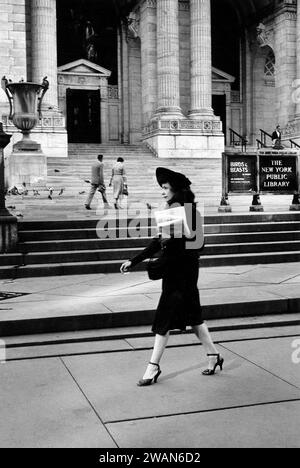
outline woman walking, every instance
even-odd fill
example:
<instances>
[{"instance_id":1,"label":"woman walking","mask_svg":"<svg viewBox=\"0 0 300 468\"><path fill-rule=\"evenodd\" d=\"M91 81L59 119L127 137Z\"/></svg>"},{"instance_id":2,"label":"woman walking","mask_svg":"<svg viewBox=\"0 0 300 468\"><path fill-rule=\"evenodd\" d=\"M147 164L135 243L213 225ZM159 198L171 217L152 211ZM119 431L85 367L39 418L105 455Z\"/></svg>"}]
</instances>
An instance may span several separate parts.
<instances>
[{"instance_id":1,"label":"woman walking","mask_svg":"<svg viewBox=\"0 0 300 468\"><path fill-rule=\"evenodd\" d=\"M184 205L188 228L182 236L174 235L175 225L172 232L166 233L162 230L141 253L132 259L123 263L120 270L124 273L145 259L151 257L157 252L161 250L164 261L162 292L153 323L152 330L155 335L154 345L150 361L142 379L138 382L137 386L146 386L156 383L161 372L159 364L169 338L170 330L178 329L183 331L187 326L191 326L194 332L201 342L209 358L208 367L201 373L205 375L213 375L219 366L221 371L224 360L218 352L211 338L208 328L202 319L201 308L197 284L199 271L199 254L204 243L202 226L199 213L196 208L195 197L190 188L191 182L183 174L164 168L157 168L156 173L157 180L162 189L162 196L166 202L166 210ZM202 238L199 246L199 234Z\"/></svg>"},{"instance_id":2,"label":"woman walking","mask_svg":"<svg viewBox=\"0 0 300 468\"><path fill-rule=\"evenodd\" d=\"M124 160L122 157L118 157L117 161L114 165L112 169L112 173L111 178L109 185L109 186L113 185L113 197L115 201L114 204L115 209L117 209L121 208L121 206L118 202L122 200L123 195L124 185L125 184L127 179L126 177L124 165Z\"/></svg>"}]
</instances>

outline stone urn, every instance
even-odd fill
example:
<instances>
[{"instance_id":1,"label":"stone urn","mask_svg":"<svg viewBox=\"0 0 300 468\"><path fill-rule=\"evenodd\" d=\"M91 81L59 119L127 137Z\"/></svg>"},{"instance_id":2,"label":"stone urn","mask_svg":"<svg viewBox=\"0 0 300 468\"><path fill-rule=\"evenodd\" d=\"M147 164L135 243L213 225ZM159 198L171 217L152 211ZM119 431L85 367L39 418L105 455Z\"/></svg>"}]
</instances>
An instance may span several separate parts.
<instances>
[{"instance_id":1,"label":"stone urn","mask_svg":"<svg viewBox=\"0 0 300 468\"><path fill-rule=\"evenodd\" d=\"M2 86L8 98L10 106L10 113L9 118L13 123L23 134L23 138L21 141L14 145L14 151L38 151L41 149L39 144L31 140L30 135L31 130L35 127L41 117L41 107L43 98L49 86L49 83L45 77L42 84L21 81L19 82L9 82L4 76L2 79Z\"/></svg>"}]
</instances>

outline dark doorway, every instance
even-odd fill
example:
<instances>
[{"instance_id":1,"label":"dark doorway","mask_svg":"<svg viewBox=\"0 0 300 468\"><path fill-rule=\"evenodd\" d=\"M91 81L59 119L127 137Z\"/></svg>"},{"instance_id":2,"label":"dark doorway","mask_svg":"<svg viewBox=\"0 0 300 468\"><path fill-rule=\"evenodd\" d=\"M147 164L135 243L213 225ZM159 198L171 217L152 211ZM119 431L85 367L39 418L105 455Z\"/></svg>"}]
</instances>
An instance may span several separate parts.
<instances>
[{"instance_id":1,"label":"dark doorway","mask_svg":"<svg viewBox=\"0 0 300 468\"><path fill-rule=\"evenodd\" d=\"M215 115L220 117L222 122L223 131L225 138L225 145L226 143L226 124L227 126L226 117L226 95L224 94L222 95L213 95L212 98L212 105L214 112Z\"/></svg>"},{"instance_id":2,"label":"dark doorway","mask_svg":"<svg viewBox=\"0 0 300 468\"><path fill-rule=\"evenodd\" d=\"M100 91L67 89L67 123L68 141L71 143L101 143L100 124Z\"/></svg>"}]
</instances>

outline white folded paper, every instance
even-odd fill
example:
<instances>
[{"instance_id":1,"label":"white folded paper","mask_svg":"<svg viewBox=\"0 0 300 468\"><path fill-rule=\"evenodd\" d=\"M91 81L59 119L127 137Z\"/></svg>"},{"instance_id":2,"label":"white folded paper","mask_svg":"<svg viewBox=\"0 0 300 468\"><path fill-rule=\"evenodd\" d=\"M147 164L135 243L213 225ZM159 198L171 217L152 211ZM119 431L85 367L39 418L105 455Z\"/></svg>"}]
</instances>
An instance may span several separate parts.
<instances>
[{"instance_id":1,"label":"white folded paper","mask_svg":"<svg viewBox=\"0 0 300 468\"><path fill-rule=\"evenodd\" d=\"M156 211L154 214L158 228L164 228L174 226L183 226L184 230L183 234L189 237L191 234L188 225L186 217L186 212L184 206L179 206L179 207L167 209L168 210Z\"/></svg>"}]
</instances>

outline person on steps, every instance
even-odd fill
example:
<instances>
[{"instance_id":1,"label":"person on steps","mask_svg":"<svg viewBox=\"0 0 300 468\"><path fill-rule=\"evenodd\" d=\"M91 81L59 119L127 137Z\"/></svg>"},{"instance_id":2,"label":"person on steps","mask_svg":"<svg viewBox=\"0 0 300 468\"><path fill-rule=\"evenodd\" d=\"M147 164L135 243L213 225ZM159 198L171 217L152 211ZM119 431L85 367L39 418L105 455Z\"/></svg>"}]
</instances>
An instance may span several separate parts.
<instances>
[{"instance_id":1,"label":"person on steps","mask_svg":"<svg viewBox=\"0 0 300 468\"><path fill-rule=\"evenodd\" d=\"M84 207L88 210L91 210L91 203L94 196L97 190L101 193L104 205L104 208L110 208L106 195L106 188L104 182L104 172L103 155L99 154L97 157L97 161L92 165L91 170L91 188Z\"/></svg>"}]
</instances>

